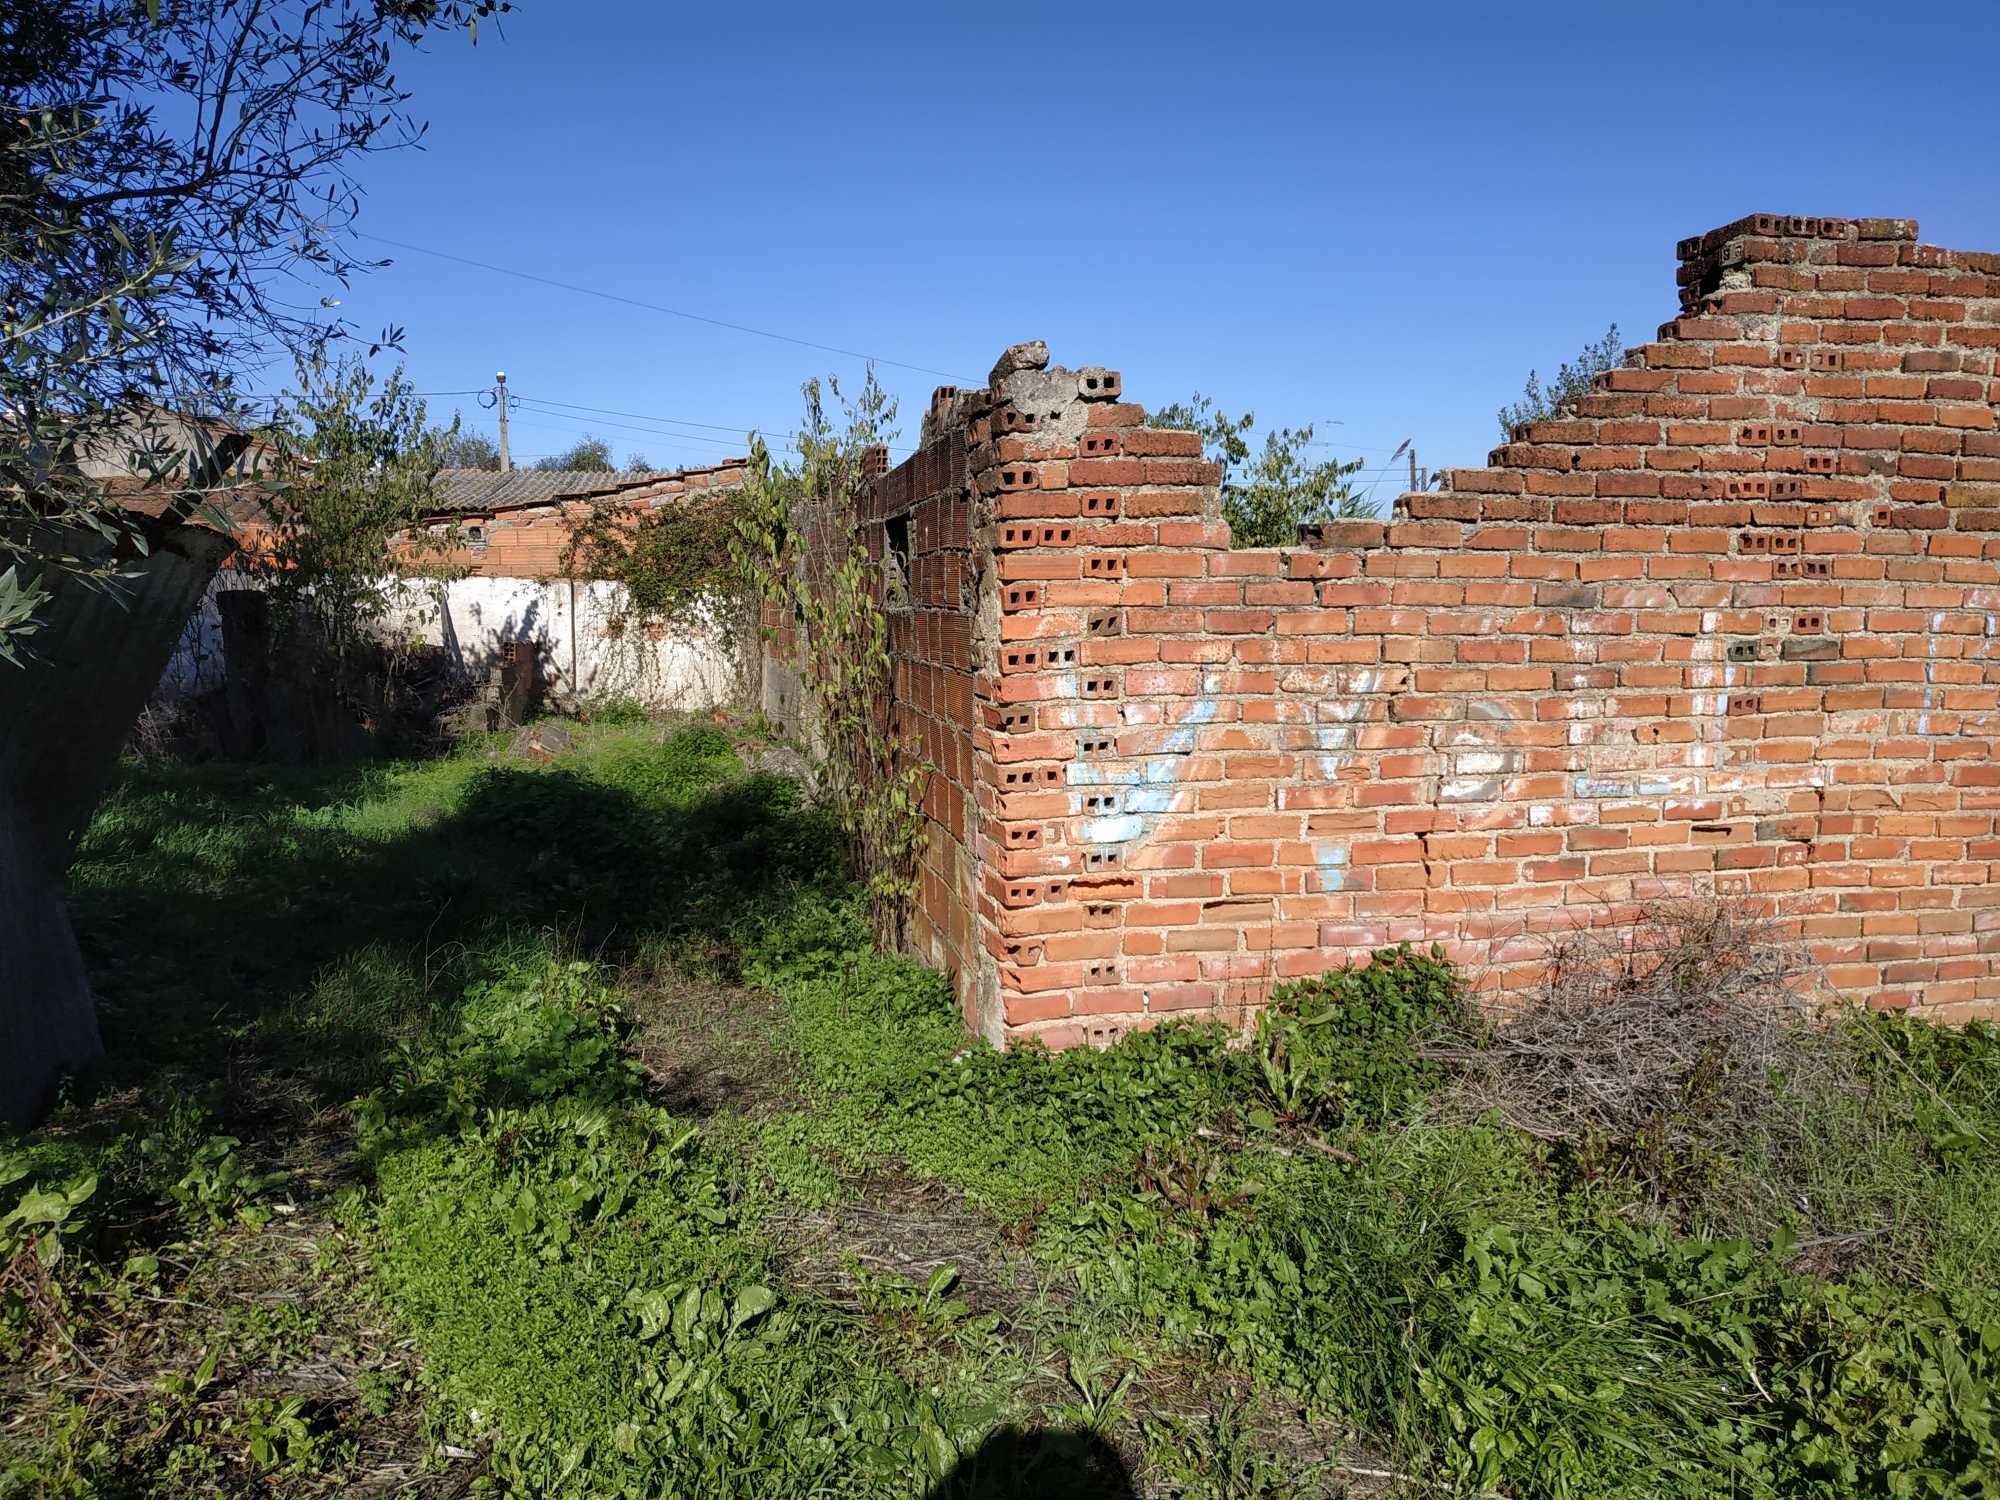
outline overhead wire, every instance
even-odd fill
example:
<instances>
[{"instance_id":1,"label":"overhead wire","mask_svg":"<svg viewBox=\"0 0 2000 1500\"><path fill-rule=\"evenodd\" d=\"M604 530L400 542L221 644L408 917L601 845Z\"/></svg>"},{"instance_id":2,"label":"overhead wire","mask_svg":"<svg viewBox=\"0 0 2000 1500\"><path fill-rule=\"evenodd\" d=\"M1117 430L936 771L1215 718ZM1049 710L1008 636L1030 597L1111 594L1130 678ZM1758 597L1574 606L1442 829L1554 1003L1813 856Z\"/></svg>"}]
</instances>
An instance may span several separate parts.
<instances>
[{"instance_id":1,"label":"overhead wire","mask_svg":"<svg viewBox=\"0 0 2000 1500\"><path fill-rule=\"evenodd\" d=\"M356 229L357 237L427 256L542 285L724 329L883 366L934 375L948 381L963 381L946 371L780 333L553 278Z\"/></svg>"},{"instance_id":2,"label":"overhead wire","mask_svg":"<svg viewBox=\"0 0 2000 1500\"><path fill-rule=\"evenodd\" d=\"M971 386L981 382L938 369L818 342L573 283L357 229L356 236L423 255L599 299L887 367L927 374ZM1308 446L1355 452L1388 451L1395 445L1314 439ZM628 413L608 412L649 421L669 421L724 430L746 430L753 425L720 424ZM425 397L487 394L487 389L414 393Z\"/></svg>"},{"instance_id":3,"label":"overhead wire","mask_svg":"<svg viewBox=\"0 0 2000 1500\"><path fill-rule=\"evenodd\" d=\"M1391 468L1397 467L1397 459L1393 457L1380 467L1368 481L1367 488L1361 493L1364 499L1372 500L1376 489L1383 482Z\"/></svg>"},{"instance_id":4,"label":"overhead wire","mask_svg":"<svg viewBox=\"0 0 2000 1500\"><path fill-rule=\"evenodd\" d=\"M587 429L571 426L547 426L531 422L523 422L515 424L519 429L538 432L563 434L578 438L592 435ZM670 464L661 465L650 462L644 466L648 468L697 467L707 467L712 463L724 459L727 454L686 454L688 460L700 460L683 465ZM517 463L532 461L536 457L551 456L560 450L551 449L548 453L537 455L521 455L516 458ZM671 445L664 450L666 454L673 455L677 450ZM731 445L717 443L714 445L726 448ZM739 454L741 450L740 445L736 445Z\"/></svg>"},{"instance_id":5,"label":"overhead wire","mask_svg":"<svg viewBox=\"0 0 2000 1500\"><path fill-rule=\"evenodd\" d=\"M633 426L633 422L695 427L710 431L737 433L764 432L781 438L796 439L799 433L756 423L720 423L598 407L582 403L567 402L523 392L509 392L515 408L557 418L580 413L595 420L588 422L576 417L574 426L563 430L587 431L591 426L607 426L633 432L726 447L743 447L740 441L720 440L654 426ZM1354 453L1396 451L1371 445L1316 442L1311 445ZM889 443L891 450L907 453L916 451L914 444Z\"/></svg>"},{"instance_id":6,"label":"overhead wire","mask_svg":"<svg viewBox=\"0 0 2000 1500\"><path fill-rule=\"evenodd\" d=\"M682 422L684 419L647 417L642 414L610 413L603 409L550 401L545 398L523 395L517 398L517 409L535 411L546 416L563 416L572 413L589 414L593 420L589 425L599 425L697 442L740 448L745 448L748 434L754 431L794 440L801 436L797 430L779 430L756 424L737 425L686 421L685 425L744 434L743 438L732 440L717 439L613 420L613 416L634 416L644 422ZM893 451L916 452L913 444L887 443ZM564 407L565 411L548 410L552 407Z\"/></svg>"},{"instance_id":7,"label":"overhead wire","mask_svg":"<svg viewBox=\"0 0 2000 1500\"><path fill-rule=\"evenodd\" d=\"M587 433L595 427L609 427L625 431L718 447L743 449L747 444L694 434L665 432L659 429L612 421L585 422L561 412L545 411L524 401L517 409L543 416L565 419L569 425L555 430L569 430Z\"/></svg>"}]
</instances>

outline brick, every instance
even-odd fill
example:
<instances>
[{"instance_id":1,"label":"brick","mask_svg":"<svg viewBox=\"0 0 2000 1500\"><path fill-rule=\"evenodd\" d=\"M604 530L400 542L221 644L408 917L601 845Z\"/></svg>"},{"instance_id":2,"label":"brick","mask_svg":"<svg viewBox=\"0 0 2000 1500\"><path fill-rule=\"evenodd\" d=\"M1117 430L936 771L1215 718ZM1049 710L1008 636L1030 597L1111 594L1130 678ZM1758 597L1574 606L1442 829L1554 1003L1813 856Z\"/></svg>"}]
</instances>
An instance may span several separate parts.
<instances>
[{"instance_id":1,"label":"brick","mask_svg":"<svg viewBox=\"0 0 2000 1500\"><path fill-rule=\"evenodd\" d=\"M961 1005L988 1033L1088 1043L1184 1010L1256 1005L1276 978L1321 971L1388 941L1440 941L1498 988L1534 983L1544 933L1586 908L1620 920L1645 893L1713 879L1718 890L1802 903L1796 919L1855 998L1882 1005L2000 1006L2000 783L1990 726L2000 707L1987 615L2000 595L2000 427L1995 427L2000 271L1916 243L1913 225L1762 216L1698 240L1677 319L1561 414L1375 520L1329 523L1290 547L1229 551L1197 435L1149 428L1121 391L1008 425L973 395L934 404L919 458L873 479L857 506L876 549L888 516L913 515L912 611L891 618L897 718L935 770L925 796L931 827L911 931L921 955L954 973ZM1728 256L1752 284L1717 285ZM560 555L561 527L534 545Z\"/></svg>"}]
</instances>

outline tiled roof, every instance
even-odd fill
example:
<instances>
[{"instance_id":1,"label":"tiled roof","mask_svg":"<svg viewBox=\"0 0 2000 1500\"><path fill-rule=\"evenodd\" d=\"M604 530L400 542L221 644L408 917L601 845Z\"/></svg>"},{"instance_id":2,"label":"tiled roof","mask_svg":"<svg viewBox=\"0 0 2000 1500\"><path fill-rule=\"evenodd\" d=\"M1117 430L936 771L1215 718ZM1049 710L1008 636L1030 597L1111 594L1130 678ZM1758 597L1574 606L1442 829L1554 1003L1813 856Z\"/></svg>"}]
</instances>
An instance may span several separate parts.
<instances>
[{"instance_id":1,"label":"tiled roof","mask_svg":"<svg viewBox=\"0 0 2000 1500\"><path fill-rule=\"evenodd\" d=\"M433 484L432 501L435 512L484 512L523 505L544 504L563 498L585 498L614 493L669 477L665 474L650 472L566 471L519 469L504 473L484 469L448 468L439 471Z\"/></svg>"},{"instance_id":2,"label":"tiled roof","mask_svg":"<svg viewBox=\"0 0 2000 1500\"><path fill-rule=\"evenodd\" d=\"M200 507L189 516L191 523L215 529L217 515L234 528L254 527L268 522L269 516L262 503L263 491L253 483L210 489ZM184 492L149 484L141 479L117 478L104 482L105 495L121 509L136 514L157 518L181 499Z\"/></svg>"}]
</instances>

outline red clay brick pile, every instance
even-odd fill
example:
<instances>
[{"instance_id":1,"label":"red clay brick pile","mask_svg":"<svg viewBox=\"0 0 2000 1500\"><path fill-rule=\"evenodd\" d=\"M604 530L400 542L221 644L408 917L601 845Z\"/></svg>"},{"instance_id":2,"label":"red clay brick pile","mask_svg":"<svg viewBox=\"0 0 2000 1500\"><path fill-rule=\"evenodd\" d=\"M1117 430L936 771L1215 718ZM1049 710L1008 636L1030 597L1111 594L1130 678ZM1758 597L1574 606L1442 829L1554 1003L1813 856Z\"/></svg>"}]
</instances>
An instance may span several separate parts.
<instances>
[{"instance_id":1,"label":"red clay brick pile","mask_svg":"<svg viewBox=\"0 0 2000 1500\"><path fill-rule=\"evenodd\" d=\"M907 586L893 594L898 716L939 771L914 946L953 973L969 1021L993 1039L1104 1040L1172 1014L1245 1015L1281 980L1360 960L1383 943L1439 943L1494 988L1532 982L1552 931L1627 922L1654 897L1703 887L1780 906L1848 996L1960 1018L2000 1001L2000 762L2000 379L2000 256L1920 245L1913 222L1758 216L1681 244L1681 314L1559 419L1536 423L1439 492L1404 495L1390 520L1318 527L1295 548L1233 552L1196 436L1147 428L1112 371L1039 368L1046 351L1009 352L987 390L938 392L916 457L881 477L861 508L865 533Z\"/></svg>"}]
</instances>

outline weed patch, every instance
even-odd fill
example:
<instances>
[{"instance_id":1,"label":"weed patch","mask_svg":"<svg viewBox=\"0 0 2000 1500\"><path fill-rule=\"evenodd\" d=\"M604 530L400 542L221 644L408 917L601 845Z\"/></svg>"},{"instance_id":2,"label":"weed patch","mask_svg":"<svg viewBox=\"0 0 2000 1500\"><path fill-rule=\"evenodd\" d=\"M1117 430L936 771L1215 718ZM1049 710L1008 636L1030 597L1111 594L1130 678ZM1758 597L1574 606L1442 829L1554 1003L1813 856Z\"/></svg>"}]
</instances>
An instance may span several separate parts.
<instances>
[{"instance_id":1,"label":"weed patch","mask_svg":"<svg viewBox=\"0 0 2000 1500\"><path fill-rule=\"evenodd\" d=\"M787 1295L730 1195L730 1167L706 1150L696 1129L644 1102L641 1076L617 1048L615 1003L579 963L510 974L479 986L462 1013L460 1030L363 1105L364 1139L378 1158L377 1258L388 1297L427 1351L426 1377L462 1417L461 1439L490 1442L498 1475L537 1494L584 1487L595 1493L863 1493L932 1478L994 1414L969 1409L969 1391L921 1390L870 1364L856 1339L810 1303Z\"/></svg>"},{"instance_id":2,"label":"weed patch","mask_svg":"<svg viewBox=\"0 0 2000 1500\"><path fill-rule=\"evenodd\" d=\"M1756 1009L1767 984L1740 961L1719 972L1770 1040L1708 1065L1703 1043L1619 1075L1604 1035L1554 1061L1560 1031L1487 1031L1437 956L1391 949L1365 968L1283 988L1247 1039L1210 1025L1168 1024L1102 1052L994 1051L967 1039L943 979L875 946L840 828L787 777L745 772L727 731L598 719L552 767L524 766L497 740L437 762L333 772L134 766L86 836L73 896L113 1052L39 1130L0 1147L0 1495L396 1494L426 1483L528 1494L978 1495L1084 1474L1089 1495L1300 1497L1382 1489L1520 1497L1975 1497L1997 1488L2000 1033L1841 1013L1811 1024ZM1561 1101L1543 1062L1576 1080L1623 1080L1625 1107L1544 1130L1508 1100ZM1618 980L1646 1013L1701 1015L1706 970L1680 961Z\"/></svg>"}]
</instances>

